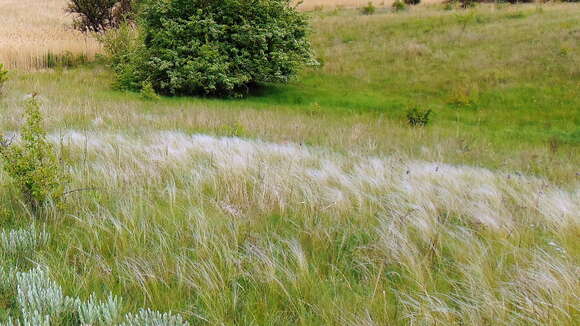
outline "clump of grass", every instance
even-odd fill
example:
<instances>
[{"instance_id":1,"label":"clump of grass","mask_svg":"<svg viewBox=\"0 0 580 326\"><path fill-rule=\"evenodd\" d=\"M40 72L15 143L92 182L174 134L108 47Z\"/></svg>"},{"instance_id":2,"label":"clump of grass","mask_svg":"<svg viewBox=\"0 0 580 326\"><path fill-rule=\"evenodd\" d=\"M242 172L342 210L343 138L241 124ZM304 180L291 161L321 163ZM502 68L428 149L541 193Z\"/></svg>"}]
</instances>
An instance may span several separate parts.
<instances>
[{"instance_id":1,"label":"clump of grass","mask_svg":"<svg viewBox=\"0 0 580 326\"><path fill-rule=\"evenodd\" d=\"M361 13L364 15L372 15L376 12L376 8L373 2L369 1L367 5L362 7L361 9Z\"/></svg>"},{"instance_id":2,"label":"clump of grass","mask_svg":"<svg viewBox=\"0 0 580 326\"><path fill-rule=\"evenodd\" d=\"M454 107L473 107L476 105L479 95L479 89L477 85L472 85L467 83L455 85L451 90L447 102L450 105Z\"/></svg>"},{"instance_id":3,"label":"clump of grass","mask_svg":"<svg viewBox=\"0 0 580 326\"><path fill-rule=\"evenodd\" d=\"M414 108L409 109L406 114L408 124L412 127L423 127L429 124L432 111L431 109L423 110L417 109L419 108L414 107Z\"/></svg>"},{"instance_id":4,"label":"clump of grass","mask_svg":"<svg viewBox=\"0 0 580 326\"><path fill-rule=\"evenodd\" d=\"M75 54L69 51L65 51L61 54L57 54L50 52L46 53L41 59L41 63L40 67L45 68L70 68L85 64L89 61L87 55L82 53L78 54Z\"/></svg>"},{"instance_id":5,"label":"clump of grass","mask_svg":"<svg viewBox=\"0 0 580 326\"><path fill-rule=\"evenodd\" d=\"M245 128L240 122L236 121L236 122L229 124L228 124L221 126L216 130L217 134L222 135L228 137L243 137L248 134Z\"/></svg>"}]
</instances>

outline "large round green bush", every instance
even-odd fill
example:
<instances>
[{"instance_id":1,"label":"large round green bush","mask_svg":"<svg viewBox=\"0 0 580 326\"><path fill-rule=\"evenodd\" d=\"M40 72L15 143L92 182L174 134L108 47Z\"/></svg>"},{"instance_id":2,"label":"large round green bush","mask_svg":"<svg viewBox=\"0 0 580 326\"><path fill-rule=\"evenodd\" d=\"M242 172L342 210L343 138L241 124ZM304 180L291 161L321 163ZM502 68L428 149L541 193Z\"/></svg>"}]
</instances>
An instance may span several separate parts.
<instances>
[{"instance_id":1,"label":"large round green bush","mask_svg":"<svg viewBox=\"0 0 580 326\"><path fill-rule=\"evenodd\" d=\"M139 22L140 46L128 48L127 52L115 59L118 82L121 86L135 89L147 82L160 94L176 95L244 96L254 86L261 83L285 83L296 74L301 65L312 60L308 34L307 19L291 5L291 0L152 0L144 3Z\"/></svg>"}]
</instances>

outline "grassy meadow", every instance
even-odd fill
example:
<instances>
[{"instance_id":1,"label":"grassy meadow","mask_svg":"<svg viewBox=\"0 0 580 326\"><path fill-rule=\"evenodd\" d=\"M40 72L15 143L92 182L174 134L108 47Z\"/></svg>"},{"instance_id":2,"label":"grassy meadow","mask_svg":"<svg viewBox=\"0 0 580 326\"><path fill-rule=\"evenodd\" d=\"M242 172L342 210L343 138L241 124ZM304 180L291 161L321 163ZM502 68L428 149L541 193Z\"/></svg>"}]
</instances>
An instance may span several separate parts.
<instances>
[{"instance_id":1,"label":"grassy meadow","mask_svg":"<svg viewBox=\"0 0 580 326\"><path fill-rule=\"evenodd\" d=\"M0 311L0 325L13 325L16 319L36 325L575 325L580 318L580 77L580 6L576 4L482 5L470 10L445 10L442 5L419 5L399 14L382 7L375 15L365 16L356 9L319 8L311 13L313 43L320 66L307 68L289 85L265 85L246 99L171 98L147 99L140 94L114 90L112 73L97 55L99 46L92 42L88 63L72 67L57 62L51 70L6 58L12 55L0 40L0 61L12 69L0 103L0 132L16 134L22 123L23 100L38 92L47 131L71 177L64 206L49 208L43 218L33 217L7 175L0 171ZM408 126L406 112L413 107L434 111L430 123L421 129ZM67 18L49 18L42 23L64 30ZM20 10L9 19L27 20L27 10ZM0 36L17 32L2 24ZM49 47L37 46L29 59Z\"/></svg>"}]
</instances>

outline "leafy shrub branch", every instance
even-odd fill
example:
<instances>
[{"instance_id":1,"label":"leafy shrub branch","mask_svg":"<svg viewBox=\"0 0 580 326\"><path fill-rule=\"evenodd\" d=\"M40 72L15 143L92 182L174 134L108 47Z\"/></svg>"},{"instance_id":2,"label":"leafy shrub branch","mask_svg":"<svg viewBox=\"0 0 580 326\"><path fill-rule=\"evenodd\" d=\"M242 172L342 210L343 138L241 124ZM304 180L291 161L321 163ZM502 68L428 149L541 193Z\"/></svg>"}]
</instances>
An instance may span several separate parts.
<instances>
[{"instance_id":1,"label":"leafy shrub branch","mask_svg":"<svg viewBox=\"0 0 580 326\"><path fill-rule=\"evenodd\" d=\"M26 121L21 131L21 140L16 142L0 134L0 156L3 168L13 181L20 191L27 205L35 212L49 202L58 202L64 193L64 186L67 179L60 164L52 144L47 140L47 136L42 124L42 117L38 100L34 96L26 102L25 109Z\"/></svg>"}]
</instances>

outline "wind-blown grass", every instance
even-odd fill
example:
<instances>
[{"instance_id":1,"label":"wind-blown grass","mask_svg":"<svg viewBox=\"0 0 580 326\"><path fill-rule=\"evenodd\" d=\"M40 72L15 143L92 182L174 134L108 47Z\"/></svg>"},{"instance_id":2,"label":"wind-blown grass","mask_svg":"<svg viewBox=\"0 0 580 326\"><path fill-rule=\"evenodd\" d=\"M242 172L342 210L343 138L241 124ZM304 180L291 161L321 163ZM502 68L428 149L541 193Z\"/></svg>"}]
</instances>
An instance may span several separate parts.
<instances>
[{"instance_id":1,"label":"wind-blown grass","mask_svg":"<svg viewBox=\"0 0 580 326\"><path fill-rule=\"evenodd\" d=\"M322 67L305 71L299 80L285 86L266 86L245 100L187 99L164 98L157 101L143 101L138 95L112 91L112 72L97 66L29 74L12 71L6 89L6 99L0 102L0 124L2 128L13 129L18 126L21 101L25 94L35 91L43 95L51 131L63 128L116 130L124 132L128 129L180 130L190 132L249 137L278 142L287 141L329 147L338 151L355 151L373 154L399 152L422 160L479 166L546 177L553 183L575 185L579 182L580 151L578 145L579 108L578 55L573 41L580 22L578 4L543 5L541 12L534 6L484 6L471 10L446 11L436 7L421 7L402 14L379 14L369 17L350 10L313 14L313 42ZM422 111L432 109L431 122L427 128L408 128L405 113L414 106ZM523 14L520 18L508 18L518 12Z\"/></svg>"},{"instance_id":2,"label":"wind-blown grass","mask_svg":"<svg viewBox=\"0 0 580 326\"><path fill-rule=\"evenodd\" d=\"M87 296L95 289L104 289L132 299L123 309L131 311L143 306L162 311L177 311L192 323L289 324L378 324L436 323L449 324L514 324L573 325L578 316L578 247L575 240L580 226L580 192L563 190L542 179L494 172L485 169L417 161L401 157L377 157L335 152L292 144L283 145L259 141L165 132L133 136L114 133L70 132L52 135L66 149L75 186L95 187L93 193L70 196L69 219L57 218L50 226L54 238L47 249L39 252L35 261L47 267L65 290Z\"/></svg>"}]
</instances>

